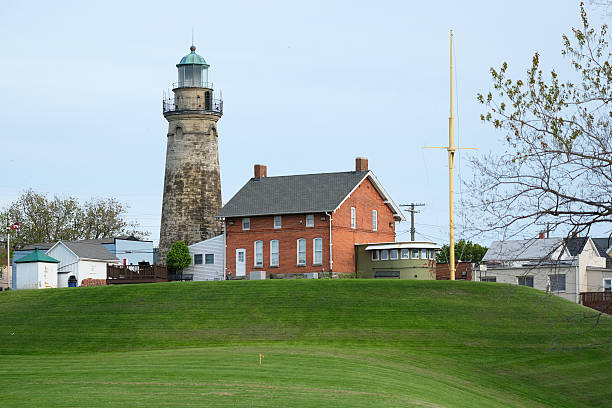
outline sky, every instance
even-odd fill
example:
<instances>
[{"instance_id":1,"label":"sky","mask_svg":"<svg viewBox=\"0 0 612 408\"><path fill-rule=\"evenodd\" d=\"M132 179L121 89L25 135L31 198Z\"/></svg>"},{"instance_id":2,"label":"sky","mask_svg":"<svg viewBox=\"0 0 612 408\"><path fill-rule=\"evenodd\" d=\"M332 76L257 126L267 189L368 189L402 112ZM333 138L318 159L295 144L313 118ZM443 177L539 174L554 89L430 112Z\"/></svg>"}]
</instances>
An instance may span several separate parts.
<instances>
[{"instance_id":1,"label":"sky","mask_svg":"<svg viewBox=\"0 0 612 408\"><path fill-rule=\"evenodd\" d=\"M269 176L354 170L356 156L368 157L369 166L397 204L425 203L416 216L416 239L448 243L448 164L446 151L421 148L426 145L448 145L449 88L449 31L454 29L456 145L479 148L478 152L459 152L455 167L456 203L464 192L462 181L471 178L467 155L503 150L502 134L481 123L476 94L491 88L489 69L508 61L511 75L522 75L537 50L545 67L568 65L561 55L561 36L579 23L577 0L424 2L408 1L197 1L52 1L6 2L0 10L0 106L2 158L0 162L0 208L5 207L25 189L81 199L115 197L129 206L128 219L139 223L156 243L159 239L167 128L162 112L162 96L177 79L176 63L189 52L193 30L198 53L210 64L209 79L223 95L224 113L218 125L223 203L227 202L252 176L254 163L267 164ZM409 221L399 224L397 240L409 240ZM486 245L495 237L467 237ZM593 9L594 24L607 17ZM462 238L462 220L457 220L456 238Z\"/></svg>"}]
</instances>

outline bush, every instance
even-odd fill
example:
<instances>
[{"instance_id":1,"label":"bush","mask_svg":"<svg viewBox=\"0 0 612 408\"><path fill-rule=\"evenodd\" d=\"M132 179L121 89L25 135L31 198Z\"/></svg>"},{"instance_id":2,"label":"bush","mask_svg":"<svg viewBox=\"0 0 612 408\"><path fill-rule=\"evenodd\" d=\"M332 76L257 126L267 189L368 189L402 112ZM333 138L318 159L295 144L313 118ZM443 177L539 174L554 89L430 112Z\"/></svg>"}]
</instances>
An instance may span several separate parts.
<instances>
[{"instance_id":1,"label":"bush","mask_svg":"<svg viewBox=\"0 0 612 408\"><path fill-rule=\"evenodd\" d=\"M170 250L167 255L166 263L169 270L175 273L179 273L185 268L190 265L191 261L191 257L189 253L189 249L184 241L178 241L173 243Z\"/></svg>"}]
</instances>

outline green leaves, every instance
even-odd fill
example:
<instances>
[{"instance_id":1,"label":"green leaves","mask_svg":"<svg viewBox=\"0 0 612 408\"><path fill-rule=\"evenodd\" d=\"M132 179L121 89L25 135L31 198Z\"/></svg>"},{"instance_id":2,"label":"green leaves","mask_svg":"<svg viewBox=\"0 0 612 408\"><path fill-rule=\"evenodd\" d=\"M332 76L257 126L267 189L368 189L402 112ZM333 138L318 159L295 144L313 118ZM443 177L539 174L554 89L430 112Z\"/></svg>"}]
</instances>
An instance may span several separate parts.
<instances>
[{"instance_id":1,"label":"green leaves","mask_svg":"<svg viewBox=\"0 0 612 408\"><path fill-rule=\"evenodd\" d=\"M166 262L168 269L174 272L180 272L185 268L190 265L191 261L191 256L190 256L188 247L184 241L175 241L172 245L170 250L167 255L167 259Z\"/></svg>"}]
</instances>

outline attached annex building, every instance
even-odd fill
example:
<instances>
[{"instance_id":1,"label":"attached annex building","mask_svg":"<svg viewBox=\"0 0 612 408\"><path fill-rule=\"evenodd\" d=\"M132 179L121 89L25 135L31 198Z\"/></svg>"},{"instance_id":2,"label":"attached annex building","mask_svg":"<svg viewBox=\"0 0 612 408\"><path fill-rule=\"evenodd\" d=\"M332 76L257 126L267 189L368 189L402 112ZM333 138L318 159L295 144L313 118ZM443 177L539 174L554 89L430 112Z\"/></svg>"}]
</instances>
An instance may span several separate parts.
<instances>
[{"instance_id":1,"label":"attached annex building","mask_svg":"<svg viewBox=\"0 0 612 408\"><path fill-rule=\"evenodd\" d=\"M332 273L337 274L355 273L355 243L393 242L395 238L395 223L406 219L368 166L367 159L357 157L355 171L271 177L267 177L267 168L263 165L255 165L253 176L216 215L224 220L226 248L226 272L233 276L247 276L254 271L265 271L267 275L280 274Z\"/></svg>"}]
</instances>

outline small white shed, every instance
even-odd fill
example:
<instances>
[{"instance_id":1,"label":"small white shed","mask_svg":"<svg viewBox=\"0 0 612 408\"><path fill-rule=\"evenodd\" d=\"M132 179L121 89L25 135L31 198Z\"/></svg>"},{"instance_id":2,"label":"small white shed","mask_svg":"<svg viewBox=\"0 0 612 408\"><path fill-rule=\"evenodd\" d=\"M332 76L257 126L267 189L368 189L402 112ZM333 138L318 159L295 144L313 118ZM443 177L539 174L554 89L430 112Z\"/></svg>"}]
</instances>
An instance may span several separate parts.
<instances>
[{"instance_id":1,"label":"small white shed","mask_svg":"<svg viewBox=\"0 0 612 408\"><path fill-rule=\"evenodd\" d=\"M33 252L15 261L18 266L18 276L16 282L16 289L33 289L58 288L58 266L60 261L47 255L35 248Z\"/></svg>"},{"instance_id":2,"label":"small white shed","mask_svg":"<svg viewBox=\"0 0 612 408\"><path fill-rule=\"evenodd\" d=\"M191 257L191 265L183 270L183 274L193 274L193 281L225 280L224 272L225 266L224 254L225 252L225 245L224 234L219 236L190 245L189 250Z\"/></svg>"}]
</instances>

